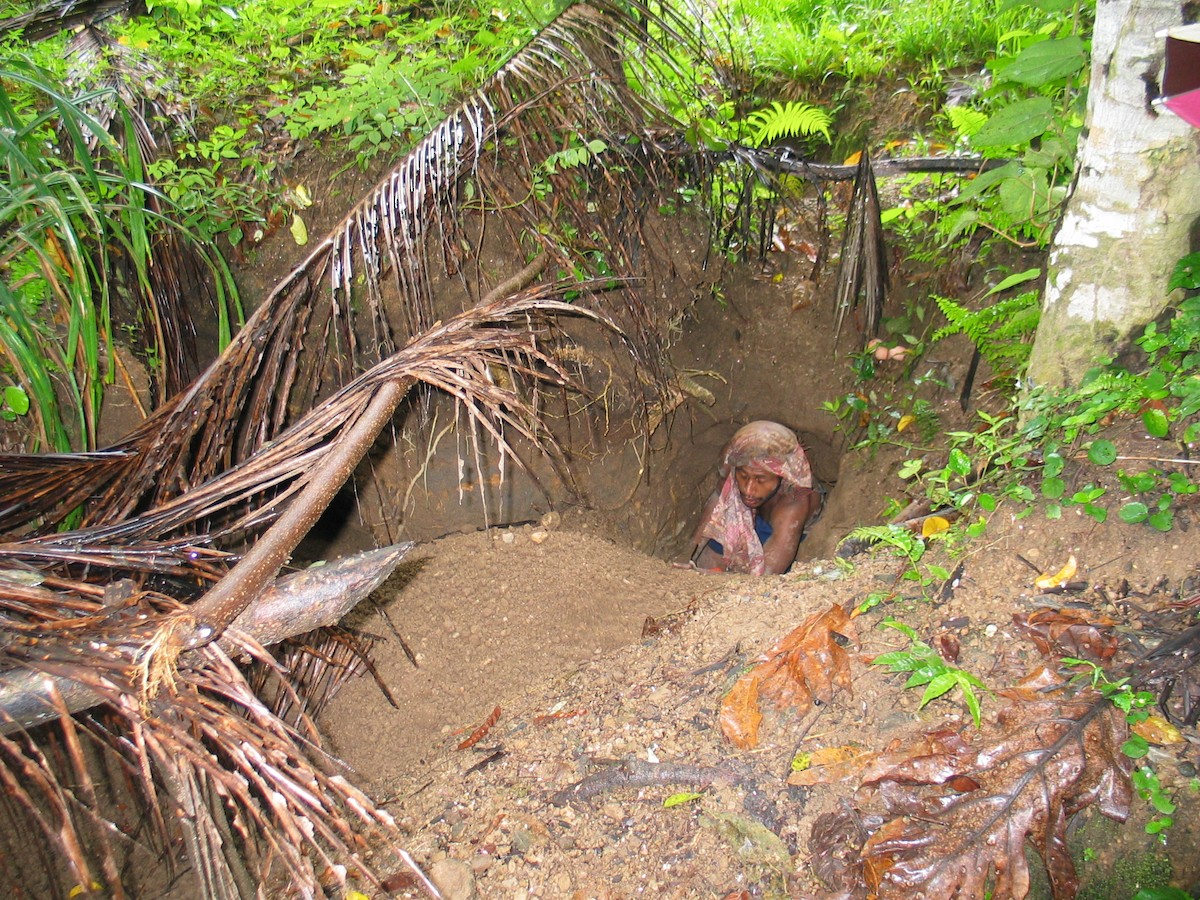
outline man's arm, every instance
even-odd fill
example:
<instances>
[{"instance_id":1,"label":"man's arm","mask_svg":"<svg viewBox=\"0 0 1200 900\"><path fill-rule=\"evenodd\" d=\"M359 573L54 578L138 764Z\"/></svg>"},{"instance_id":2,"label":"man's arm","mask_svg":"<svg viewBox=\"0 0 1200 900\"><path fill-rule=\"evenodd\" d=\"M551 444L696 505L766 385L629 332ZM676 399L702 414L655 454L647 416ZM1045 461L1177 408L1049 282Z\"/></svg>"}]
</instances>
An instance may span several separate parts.
<instances>
[{"instance_id":1,"label":"man's arm","mask_svg":"<svg viewBox=\"0 0 1200 900\"><path fill-rule=\"evenodd\" d=\"M800 495L795 501L784 503L774 510L769 521L773 530L771 535L764 546L765 574L781 574L787 571L794 562L805 525L819 502L819 497L815 490L808 490Z\"/></svg>"}]
</instances>

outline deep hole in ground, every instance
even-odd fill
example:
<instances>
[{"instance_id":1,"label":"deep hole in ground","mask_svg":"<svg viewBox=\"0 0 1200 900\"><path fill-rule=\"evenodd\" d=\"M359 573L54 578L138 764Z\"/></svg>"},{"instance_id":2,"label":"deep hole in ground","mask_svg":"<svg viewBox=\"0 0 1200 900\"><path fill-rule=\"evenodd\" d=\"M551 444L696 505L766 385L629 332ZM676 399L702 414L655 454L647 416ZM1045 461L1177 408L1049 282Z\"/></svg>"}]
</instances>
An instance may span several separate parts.
<instances>
[{"instance_id":1,"label":"deep hole in ground","mask_svg":"<svg viewBox=\"0 0 1200 900\"><path fill-rule=\"evenodd\" d=\"M576 493L537 469L545 491L510 468L501 482L494 456L480 462L456 434L449 406L432 406L425 432L399 423L297 556L298 564L404 538L419 542L406 564L345 624L375 639L376 675L350 679L319 717L329 748L354 779L400 819L415 857L430 870L457 862L471 869L481 896L721 896L748 882L758 891L772 878L740 867L701 816L662 811L662 792L616 792L588 808L557 810L545 800L600 761L630 757L701 764L732 759L758 769L758 789L713 788L704 809L732 811L769 827L802 864L814 817L844 799L850 788L808 794L781 786L793 743L784 730L761 753L737 755L719 736L714 707L732 673L817 608L859 600L870 585L896 585L898 563L885 557L859 562L856 582L824 580L833 546L856 525L876 522L899 490L896 453L883 446L873 456L846 452L844 438L821 406L852 388L846 356L857 340L852 325L838 346L833 342L832 272L810 285L810 260L801 252L773 253L766 263L704 265L704 242L673 240L673 259L671 360L692 386L649 435L631 435L619 422L620 396L595 402L566 446ZM1136 531L1109 532L1083 517L995 526L986 545L973 552L959 592L936 606L901 595L892 609L927 637L949 635L962 644L961 666L1000 686L1036 662L1010 631L1011 614L1044 604L1027 590L1031 575L1019 557L1052 571L1069 552L1078 553L1096 584L1124 585L1138 600L1183 590L1194 566L1196 533L1182 509L1175 534L1155 544ZM674 569L666 562L678 552L712 483L716 453L737 426L754 418L776 418L801 433L819 478L832 488L826 512L801 549L802 570L786 578L709 577ZM832 705L809 737L816 744L849 739L877 747L915 727L968 729L960 703L941 703L922 710L895 678L862 665L852 699ZM939 344L917 371L886 363L871 388L912 390L911 376L933 373L920 390L947 432L968 422L956 403L970 347L954 340ZM972 269L947 265L931 274L897 259L887 316L903 317L932 292L962 297ZM1144 805L1118 836L1086 839L1134 849L1155 870L1158 848L1139 832L1148 814ZM1195 876L1195 867L1177 847L1194 847L1196 822L1182 812L1170 840L1180 881ZM255 271L268 287L286 272L298 247ZM862 657L897 648L870 627L861 627ZM1188 799L1188 768L1162 766L1179 799ZM499 708L498 724L471 748L457 749ZM191 896L186 872L170 896ZM991 400L984 375L974 403ZM1154 455L1154 447L1137 447L1129 455ZM433 454L427 434L443 434Z\"/></svg>"},{"instance_id":2,"label":"deep hole in ground","mask_svg":"<svg viewBox=\"0 0 1200 900\"><path fill-rule=\"evenodd\" d=\"M360 676L342 689L322 717L334 751L370 783L421 770L446 747L448 736L546 678L552 679L641 638L646 621L677 613L721 580L677 571L669 563L684 551L704 499L715 484L718 452L737 428L754 419L774 419L794 429L806 447L815 475L828 490L824 510L800 547L798 561L829 559L841 539L858 525L879 522L896 491L895 458L885 450L873 458L846 453L846 438L824 406L853 388L848 355L864 343L852 320L835 341L834 265L814 283L811 251L818 241L816 220L796 220L791 246L760 261L723 262L708 250L706 232L683 220L656 221L660 269L671 272L657 298L669 314L670 357L678 389L649 431L635 431L620 417L629 405L606 391L610 368L630 363L604 341L588 343L592 356L581 370L594 397L568 422L552 418L570 475L569 485L536 455L524 454L534 475L502 462L488 440L473 444L452 404L440 401L408 409L302 547L297 561L333 557L400 540L417 542L408 562L347 624L378 639L377 680ZM963 418L956 397L969 360L969 344L949 341L921 363L923 398L944 414L947 427ZM904 316L912 300L970 278L970 270L907 271L899 261L887 315ZM879 363L879 389L914 375L895 361Z\"/></svg>"}]
</instances>

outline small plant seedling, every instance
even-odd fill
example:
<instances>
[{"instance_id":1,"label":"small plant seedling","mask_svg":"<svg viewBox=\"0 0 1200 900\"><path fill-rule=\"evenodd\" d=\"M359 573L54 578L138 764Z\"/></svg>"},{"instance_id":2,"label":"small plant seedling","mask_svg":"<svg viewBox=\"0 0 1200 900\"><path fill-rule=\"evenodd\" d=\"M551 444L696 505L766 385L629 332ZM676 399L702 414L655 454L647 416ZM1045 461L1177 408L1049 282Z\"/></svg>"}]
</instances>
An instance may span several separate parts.
<instances>
[{"instance_id":1,"label":"small plant seedling","mask_svg":"<svg viewBox=\"0 0 1200 900\"><path fill-rule=\"evenodd\" d=\"M981 709L977 690L986 691L986 687L975 675L946 663L933 647L920 640L914 628L889 617L880 622L880 627L894 628L909 638L910 646L907 650L885 653L872 660L872 664L890 666L893 672L910 672L910 677L903 687L908 688L926 686L918 708L923 708L930 702L948 693L957 687L965 704L971 713L976 729L981 725Z\"/></svg>"}]
</instances>

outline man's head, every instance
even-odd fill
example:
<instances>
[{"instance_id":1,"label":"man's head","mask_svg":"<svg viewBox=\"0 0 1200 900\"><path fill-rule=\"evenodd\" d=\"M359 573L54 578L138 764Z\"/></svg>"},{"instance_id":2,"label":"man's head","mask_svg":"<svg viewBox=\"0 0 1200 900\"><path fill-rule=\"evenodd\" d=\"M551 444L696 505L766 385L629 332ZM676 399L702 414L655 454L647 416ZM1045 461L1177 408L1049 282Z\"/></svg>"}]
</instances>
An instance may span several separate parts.
<instances>
[{"instance_id":1,"label":"man's head","mask_svg":"<svg viewBox=\"0 0 1200 900\"><path fill-rule=\"evenodd\" d=\"M734 477L741 500L748 507L754 510L759 509L777 494L782 483L781 477L756 464L740 465L734 469Z\"/></svg>"},{"instance_id":2,"label":"man's head","mask_svg":"<svg viewBox=\"0 0 1200 900\"><path fill-rule=\"evenodd\" d=\"M750 423L737 431L727 446L720 465L721 477L733 476L742 502L753 510L770 500L787 482L794 488L810 488L813 482L807 459L795 433L781 424L765 420Z\"/></svg>"}]
</instances>

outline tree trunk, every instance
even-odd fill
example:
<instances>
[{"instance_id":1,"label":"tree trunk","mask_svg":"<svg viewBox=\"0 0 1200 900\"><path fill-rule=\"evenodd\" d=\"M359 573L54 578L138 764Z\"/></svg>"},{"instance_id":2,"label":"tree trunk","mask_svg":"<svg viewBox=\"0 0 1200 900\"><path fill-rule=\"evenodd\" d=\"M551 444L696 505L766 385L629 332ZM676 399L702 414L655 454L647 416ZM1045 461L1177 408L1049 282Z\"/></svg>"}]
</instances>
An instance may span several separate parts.
<instances>
[{"instance_id":1,"label":"tree trunk","mask_svg":"<svg viewBox=\"0 0 1200 900\"><path fill-rule=\"evenodd\" d=\"M1168 111L1150 107L1161 77L1164 40L1155 33L1182 22L1179 0L1099 0L1095 25L1086 136L1080 149L1078 182L1052 248L1041 322L1035 338L1028 374L1032 384L1053 387L1075 386L1090 367L1124 349L1169 303L1167 281L1177 261L1191 250L1191 231L1200 207L1200 132Z\"/></svg>"}]
</instances>

